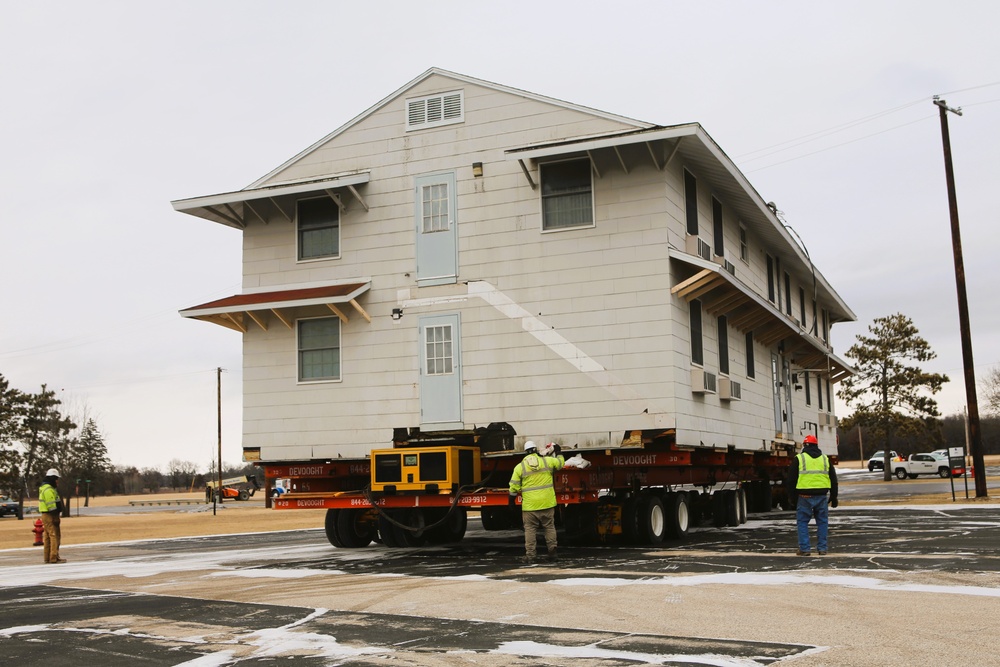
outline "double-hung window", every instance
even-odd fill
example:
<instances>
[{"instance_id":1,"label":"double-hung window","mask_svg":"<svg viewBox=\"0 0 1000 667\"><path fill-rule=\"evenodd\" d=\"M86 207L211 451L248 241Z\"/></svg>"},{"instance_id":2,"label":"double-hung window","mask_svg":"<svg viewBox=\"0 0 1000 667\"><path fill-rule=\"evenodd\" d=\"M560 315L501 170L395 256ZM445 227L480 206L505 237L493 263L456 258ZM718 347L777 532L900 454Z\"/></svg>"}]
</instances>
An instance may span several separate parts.
<instances>
[{"instance_id":1,"label":"double-hung window","mask_svg":"<svg viewBox=\"0 0 1000 667\"><path fill-rule=\"evenodd\" d=\"M719 369L720 373L728 375L730 370L729 363L728 321L727 317L723 315L718 317L717 321L718 331L719 359Z\"/></svg>"},{"instance_id":2,"label":"double-hung window","mask_svg":"<svg viewBox=\"0 0 1000 667\"><path fill-rule=\"evenodd\" d=\"M561 229L594 226L594 220L591 166L589 158L540 164L541 195L542 199L542 229L546 231Z\"/></svg>"},{"instance_id":3,"label":"double-hung window","mask_svg":"<svg viewBox=\"0 0 1000 667\"><path fill-rule=\"evenodd\" d=\"M704 361L703 344L702 313L702 305L700 300L692 299L689 304L690 329L691 341L691 362L698 365L703 365Z\"/></svg>"},{"instance_id":4,"label":"double-hung window","mask_svg":"<svg viewBox=\"0 0 1000 667\"><path fill-rule=\"evenodd\" d=\"M298 377L300 382L341 380L340 318L336 317L319 318L298 320Z\"/></svg>"},{"instance_id":5,"label":"double-hung window","mask_svg":"<svg viewBox=\"0 0 1000 667\"><path fill-rule=\"evenodd\" d=\"M329 197L325 197L306 199L297 201L297 210L298 260L340 257L340 233L339 206Z\"/></svg>"}]
</instances>

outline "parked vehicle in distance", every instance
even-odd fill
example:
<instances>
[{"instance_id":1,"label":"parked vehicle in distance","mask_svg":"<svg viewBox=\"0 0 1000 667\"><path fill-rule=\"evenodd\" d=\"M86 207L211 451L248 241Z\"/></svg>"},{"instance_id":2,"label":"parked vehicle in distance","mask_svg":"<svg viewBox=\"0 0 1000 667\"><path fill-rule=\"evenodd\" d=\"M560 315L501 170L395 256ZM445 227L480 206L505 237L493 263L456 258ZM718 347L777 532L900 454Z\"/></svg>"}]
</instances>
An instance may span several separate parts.
<instances>
[{"instance_id":1,"label":"parked vehicle in distance","mask_svg":"<svg viewBox=\"0 0 1000 667\"><path fill-rule=\"evenodd\" d=\"M956 475L951 462L947 456L942 456L931 453L920 453L910 455L906 461L893 461L891 465L893 474L899 479L914 479L921 475L936 475L945 479L952 475ZM965 474L963 465L957 475Z\"/></svg>"},{"instance_id":2,"label":"parked vehicle in distance","mask_svg":"<svg viewBox=\"0 0 1000 667\"><path fill-rule=\"evenodd\" d=\"M949 456L947 449L931 451L931 455L941 461L947 461L951 469L951 475L954 477L960 477L966 474L965 458L961 456Z\"/></svg>"},{"instance_id":3,"label":"parked vehicle in distance","mask_svg":"<svg viewBox=\"0 0 1000 667\"><path fill-rule=\"evenodd\" d=\"M876 470L882 470L884 466L884 450L879 450L874 453L867 463L867 467L870 473ZM896 451L890 450L890 461L903 461L903 459Z\"/></svg>"},{"instance_id":4,"label":"parked vehicle in distance","mask_svg":"<svg viewBox=\"0 0 1000 667\"><path fill-rule=\"evenodd\" d=\"M18 502L6 496L2 496L0 499L0 518L9 514L17 516L18 511Z\"/></svg>"}]
</instances>

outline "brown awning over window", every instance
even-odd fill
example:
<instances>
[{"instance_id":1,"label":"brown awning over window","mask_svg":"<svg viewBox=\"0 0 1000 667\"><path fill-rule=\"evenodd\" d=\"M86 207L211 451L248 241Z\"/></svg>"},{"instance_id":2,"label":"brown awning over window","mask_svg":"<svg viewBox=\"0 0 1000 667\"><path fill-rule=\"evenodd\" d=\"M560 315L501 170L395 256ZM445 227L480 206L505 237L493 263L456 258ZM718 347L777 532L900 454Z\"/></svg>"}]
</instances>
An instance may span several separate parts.
<instances>
[{"instance_id":1,"label":"brown awning over window","mask_svg":"<svg viewBox=\"0 0 1000 667\"><path fill-rule=\"evenodd\" d=\"M745 285L723 266L679 250L670 249L670 257L686 264L693 270L692 274L672 287L671 292L689 302L695 299L701 300L704 310L715 316L726 316L730 325L744 333L752 331L755 340L768 347L780 345L796 367L814 372L829 373L832 383L854 373L850 365L836 357L824 342L808 331L804 324L780 311L772 304Z\"/></svg>"},{"instance_id":2,"label":"brown awning over window","mask_svg":"<svg viewBox=\"0 0 1000 667\"><path fill-rule=\"evenodd\" d=\"M209 322L246 333L251 321L266 330L272 315L291 330L292 320L285 311L290 309L314 306L324 307L336 315L345 323L350 319L339 305L347 303L369 323L371 318L356 299L370 288L370 281L324 286L242 294L235 295L179 311L181 316Z\"/></svg>"}]
</instances>

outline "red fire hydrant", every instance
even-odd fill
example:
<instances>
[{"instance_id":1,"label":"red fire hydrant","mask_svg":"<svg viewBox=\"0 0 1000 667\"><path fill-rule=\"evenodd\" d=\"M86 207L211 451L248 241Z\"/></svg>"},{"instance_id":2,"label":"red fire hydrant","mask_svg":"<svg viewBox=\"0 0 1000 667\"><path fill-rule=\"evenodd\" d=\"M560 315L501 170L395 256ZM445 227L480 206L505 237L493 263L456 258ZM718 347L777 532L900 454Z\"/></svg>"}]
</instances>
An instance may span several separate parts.
<instances>
[{"instance_id":1,"label":"red fire hydrant","mask_svg":"<svg viewBox=\"0 0 1000 667\"><path fill-rule=\"evenodd\" d=\"M34 540L33 546L42 546L43 542L44 528L41 519L36 519L32 531L33 532L35 541Z\"/></svg>"}]
</instances>

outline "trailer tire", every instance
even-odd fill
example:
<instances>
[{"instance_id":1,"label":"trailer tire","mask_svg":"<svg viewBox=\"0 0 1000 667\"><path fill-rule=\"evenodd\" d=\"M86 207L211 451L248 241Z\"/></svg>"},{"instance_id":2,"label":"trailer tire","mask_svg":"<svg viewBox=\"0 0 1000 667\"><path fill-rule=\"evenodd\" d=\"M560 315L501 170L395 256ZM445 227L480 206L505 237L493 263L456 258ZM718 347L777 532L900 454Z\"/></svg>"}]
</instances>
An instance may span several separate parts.
<instances>
[{"instance_id":1,"label":"trailer tire","mask_svg":"<svg viewBox=\"0 0 1000 667\"><path fill-rule=\"evenodd\" d=\"M325 517L324 528L327 539L335 548L344 548L345 546L338 533L337 526L339 514L343 510L335 509L328 509Z\"/></svg>"},{"instance_id":2,"label":"trailer tire","mask_svg":"<svg viewBox=\"0 0 1000 667\"><path fill-rule=\"evenodd\" d=\"M243 501L247 501L250 497L249 492L245 489L241 489L238 493L238 500Z\"/></svg>"},{"instance_id":3,"label":"trailer tire","mask_svg":"<svg viewBox=\"0 0 1000 667\"><path fill-rule=\"evenodd\" d=\"M336 534L343 548L361 548L366 547L375 539L375 529L371 521L366 516L368 510L358 509L344 509L340 510L335 520Z\"/></svg>"},{"instance_id":4,"label":"trailer tire","mask_svg":"<svg viewBox=\"0 0 1000 667\"><path fill-rule=\"evenodd\" d=\"M727 504L724 490L717 490L711 494L712 510L712 522L715 527L722 527L727 524L726 513Z\"/></svg>"},{"instance_id":5,"label":"trailer tire","mask_svg":"<svg viewBox=\"0 0 1000 667\"><path fill-rule=\"evenodd\" d=\"M666 528L666 518L663 503L658 496L650 494L640 498L638 517L639 523L640 539L642 543L651 545L660 544L664 539Z\"/></svg>"},{"instance_id":6,"label":"trailer tire","mask_svg":"<svg viewBox=\"0 0 1000 667\"><path fill-rule=\"evenodd\" d=\"M708 515L706 504L708 496L696 490L693 489L688 492L688 501L690 516L690 523L691 527L696 527L700 525Z\"/></svg>"},{"instance_id":7,"label":"trailer tire","mask_svg":"<svg viewBox=\"0 0 1000 667\"><path fill-rule=\"evenodd\" d=\"M446 509L429 514L428 521L433 524L444 519L443 523L434 527L427 532L428 541L433 544L444 544L458 542L464 537L467 527L467 510L463 507L456 507L450 510Z\"/></svg>"},{"instance_id":8,"label":"trailer tire","mask_svg":"<svg viewBox=\"0 0 1000 667\"><path fill-rule=\"evenodd\" d=\"M520 509L514 510L505 507L483 507L480 511L480 515L483 528L488 531L496 531L514 529L518 527L518 523L520 519Z\"/></svg>"},{"instance_id":9,"label":"trailer tire","mask_svg":"<svg viewBox=\"0 0 1000 667\"><path fill-rule=\"evenodd\" d=\"M666 535L672 539L681 539L686 536L691 524L691 514L688 494L684 492L667 493L664 499L667 520Z\"/></svg>"},{"instance_id":10,"label":"trailer tire","mask_svg":"<svg viewBox=\"0 0 1000 667\"><path fill-rule=\"evenodd\" d=\"M406 509L392 517L408 528L393 525L394 538L398 546L406 548L412 548L424 546L428 540L428 535L426 529L427 522L423 510L419 508Z\"/></svg>"},{"instance_id":11,"label":"trailer tire","mask_svg":"<svg viewBox=\"0 0 1000 667\"><path fill-rule=\"evenodd\" d=\"M584 544L591 544L597 542L599 537L597 525L597 512L595 506L587 504L562 506L557 513L560 517L563 531L563 538L566 543L579 545Z\"/></svg>"},{"instance_id":12,"label":"trailer tire","mask_svg":"<svg viewBox=\"0 0 1000 667\"><path fill-rule=\"evenodd\" d=\"M639 543L640 537L638 512L639 500L639 496L631 496L625 500L622 506L622 516L621 514L623 540L627 543L632 544Z\"/></svg>"},{"instance_id":13,"label":"trailer tire","mask_svg":"<svg viewBox=\"0 0 1000 667\"><path fill-rule=\"evenodd\" d=\"M770 512L773 506L773 498L772 487L769 480L759 480L757 508L759 512Z\"/></svg>"},{"instance_id":14,"label":"trailer tire","mask_svg":"<svg viewBox=\"0 0 1000 667\"><path fill-rule=\"evenodd\" d=\"M721 492L724 505L724 525L731 527L735 527L740 525L740 505L739 496L736 489L728 489Z\"/></svg>"}]
</instances>

